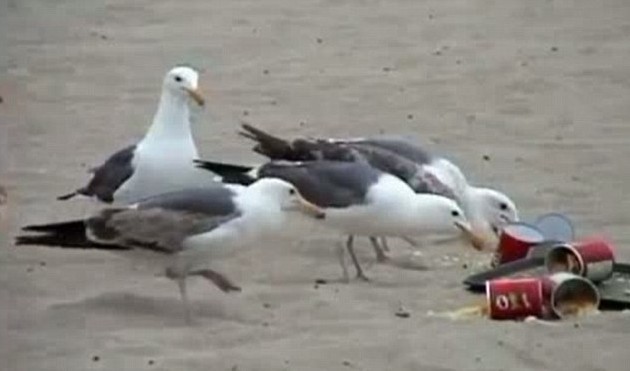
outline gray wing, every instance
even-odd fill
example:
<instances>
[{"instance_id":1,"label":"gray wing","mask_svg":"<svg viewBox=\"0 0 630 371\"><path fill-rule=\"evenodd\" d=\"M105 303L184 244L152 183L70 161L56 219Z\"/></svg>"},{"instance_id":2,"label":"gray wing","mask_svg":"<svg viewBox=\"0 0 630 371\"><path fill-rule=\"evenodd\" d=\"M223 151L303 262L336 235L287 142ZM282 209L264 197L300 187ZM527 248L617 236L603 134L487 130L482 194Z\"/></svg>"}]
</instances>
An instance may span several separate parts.
<instances>
[{"instance_id":1,"label":"gray wing","mask_svg":"<svg viewBox=\"0 0 630 371\"><path fill-rule=\"evenodd\" d=\"M413 189L415 193L427 193L440 195L457 201L456 195L450 187L441 181L436 175L432 173L430 163L420 163L402 155L398 152L391 150L385 146L375 145L375 140L368 139L346 144L355 150L372 166L382 171L393 175L404 181ZM424 156L421 152L417 152L416 156ZM395 143L392 139L388 144ZM418 158L425 159L425 157L415 157Z\"/></svg>"},{"instance_id":2,"label":"gray wing","mask_svg":"<svg viewBox=\"0 0 630 371\"><path fill-rule=\"evenodd\" d=\"M333 161L354 161L354 155L350 148L342 145L325 140L296 139L291 141L274 136L266 132L248 124L242 124L242 130L239 134L249 139L253 140L257 143L253 148L254 151L273 160L282 160L294 162L301 161L330 160Z\"/></svg>"},{"instance_id":3,"label":"gray wing","mask_svg":"<svg viewBox=\"0 0 630 371\"><path fill-rule=\"evenodd\" d=\"M389 150L380 147L365 143L355 143L348 145L357 153L361 160L366 162L371 166L383 172L388 173L397 177L409 184L411 184L414 177L420 168L418 164L411 160L401 156Z\"/></svg>"},{"instance_id":4,"label":"gray wing","mask_svg":"<svg viewBox=\"0 0 630 371\"><path fill-rule=\"evenodd\" d=\"M379 170L393 175L404 181L412 187L416 193L433 193L452 198L454 194L450 188L433 175L427 167L435 159L433 155L409 139L393 137L361 138L353 139L297 139L290 141L279 138L249 125L244 124L242 135L257 142L253 150L274 160L299 161L313 161L322 160L356 162L365 162ZM330 201L330 205L346 205L357 201L356 195L361 192L346 193L336 188L336 192L312 189L303 185L301 190L304 194L311 192L311 201L315 202L320 199L319 206L326 206L326 201ZM308 177L296 170L283 170L279 177L286 177L290 176L295 179L285 179L294 183L317 184L317 181L307 181ZM329 193L329 197L325 198L324 193Z\"/></svg>"},{"instance_id":5,"label":"gray wing","mask_svg":"<svg viewBox=\"0 0 630 371\"><path fill-rule=\"evenodd\" d=\"M313 161L295 164L277 163L272 162L262 166L258 173L260 177L276 177L284 180L294 185L307 200L322 207L344 207L365 203L365 197L370 186L376 182L382 173L365 163L361 162Z\"/></svg>"},{"instance_id":6,"label":"gray wing","mask_svg":"<svg viewBox=\"0 0 630 371\"><path fill-rule=\"evenodd\" d=\"M103 202L110 203L114 202L113 195L126 180L130 178L134 170L132 162L137 145L131 145L117 152L111 156L100 166L93 170L93 175L89 183L84 187L80 188L69 194L58 197L62 201L73 197L78 194L84 195L90 197L96 197Z\"/></svg>"},{"instance_id":7,"label":"gray wing","mask_svg":"<svg viewBox=\"0 0 630 371\"><path fill-rule=\"evenodd\" d=\"M346 143L350 145L363 144L384 149L410 160L420 165L429 164L435 157L428 151L409 140L402 138L364 138L353 141L349 141Z\"/></svg>"},{"instance_id":8,"label":"gray wing","mask_svg":"<svg viewBox=\"0 0 630 371\"><path fill-rule=\"evenodd\" d=\"M174 192L149 198L132 207L104 210L87 221L88 234L95 242L147 249L169 254L181 251L183 241L190 236L211 231L228 221L238 217L241 213L233 202L234 192L226 187L217 186L200 189L193 189Z\"/></svg>"},{"instance_id":9,"label":"gray wing","mask_svg":"<svg viewBox=\"0 0 630 371\"><path fill-rule=\"evenodd\" d=\"M408 183L413 190L417 193L426 193L440 195L451 199L459 203L460 201L453 189L444 183L434 174L430 170L426 165L418 167L418 171Z\"/></svg>"}]
</instances>

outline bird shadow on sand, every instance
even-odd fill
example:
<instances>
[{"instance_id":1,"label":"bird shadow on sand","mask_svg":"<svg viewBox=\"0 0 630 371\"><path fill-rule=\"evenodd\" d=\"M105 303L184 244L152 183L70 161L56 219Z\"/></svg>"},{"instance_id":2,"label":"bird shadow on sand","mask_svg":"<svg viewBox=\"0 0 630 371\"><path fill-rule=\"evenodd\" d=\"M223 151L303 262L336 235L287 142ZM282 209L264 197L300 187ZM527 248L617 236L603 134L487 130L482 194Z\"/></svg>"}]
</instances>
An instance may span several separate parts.
<instances>
[{"instance_id":1,"label":"bird shadow on sand","mask_svg":"<svg viewBox=\"0 0 630 371\"><path fill-rule=\"evenodd\" d=\"M106 293L72 302L51 304L48 308L52 316L72 317L76 315L81 316L99 316L122 320L158 321L164 324L178 326L185 323L184 309L181 301L177 298L152 297L125 292ZM256 323L256 319L248 318L235 308L236 304L222 302L218 300L195 300L191 298L191 308L195 322L202 321L226 321L242 323Z\"/></svg>"}]
</instances>

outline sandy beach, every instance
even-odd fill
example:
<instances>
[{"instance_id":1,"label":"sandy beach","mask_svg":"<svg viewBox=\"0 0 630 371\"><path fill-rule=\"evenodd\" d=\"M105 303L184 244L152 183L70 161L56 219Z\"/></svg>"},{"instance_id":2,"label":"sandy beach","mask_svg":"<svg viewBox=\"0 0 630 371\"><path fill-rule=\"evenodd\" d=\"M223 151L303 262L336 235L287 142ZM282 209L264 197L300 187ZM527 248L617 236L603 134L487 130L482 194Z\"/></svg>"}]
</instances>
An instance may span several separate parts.
<instances>
[{"instance_id":1,"label":"sandy beach","mask_svg":"<svg viewBox=\"0 0 630 371\"><path fill-rule=\"evenodd\" d=\"M317 278L333 280L341 275L333 249L340 238L320 230L295 231L295 237L249 247L223 262L244 291L227 296L203 281L191 281L190 294L198 324L185 326L175 284L108 252L13 246L12 239L23 225L83 217L99 206L84 200L61 202L54 198L86 182L88 169L143 135L156 108L162 75L176 63L189 63L203 70L200 84L208 101L193 127L203 158L252 164L262 161L235 132L243 121L285 136L322 135L342 137L387 134L409 135L460 164L473 183L492 186L512 196L526 221L551 210L570 215L580 236L601 232L615 242L620 260L630 260L630 200L625 193L630 183L630 3L626 0L509 0L269 1L63 0L0 0L0 182L8 191L7 219L0 235L0 371L60 370L426 370L628 370L630 313L604 312L575 320L547 323L494 322L481 318L454 320L436 315L484 300L465 291L460 281L490 258L458 243L426 245L423 251L432 268L418 272L377 264L365 238L356 247L372 281L315 285ZM392 244L395 256L409 253L404 243ZM394 315L401 305L411 314L407 319Z\"/></svg>"}]
</instances>

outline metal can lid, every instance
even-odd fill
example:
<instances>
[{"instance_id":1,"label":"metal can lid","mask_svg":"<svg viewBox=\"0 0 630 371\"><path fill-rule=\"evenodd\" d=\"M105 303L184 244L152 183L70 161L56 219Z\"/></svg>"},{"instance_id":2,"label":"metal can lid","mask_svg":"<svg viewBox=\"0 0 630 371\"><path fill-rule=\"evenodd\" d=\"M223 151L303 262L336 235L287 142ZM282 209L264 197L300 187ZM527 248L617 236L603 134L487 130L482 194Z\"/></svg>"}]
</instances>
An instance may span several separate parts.
<instances>
[{"instance_id":1,"label":"metal can lid","mask_svg":"<svg viewBox=\"0 0 630 371\"><path fill-rule=\"evenodd\" d=\"M521 241L533 244L542 242L545 240L544 235L540 232L536 226L527 223L521 222L515 222L505 226L502 233L504 233L520 241Z\"/></svg>"},{"instance_id":2,"label":"metal can lid","mask_svg":"<svg viewBox=\"0 0 630 371\"><path fill-rule=\"evenodd\" d=\"M562 214L558 213L550 213L539 216L534 224L547 241L548 240L567 242L573 241L575 236L575 232L573 224L569 218Z\"/></svg>"}]
</instances>

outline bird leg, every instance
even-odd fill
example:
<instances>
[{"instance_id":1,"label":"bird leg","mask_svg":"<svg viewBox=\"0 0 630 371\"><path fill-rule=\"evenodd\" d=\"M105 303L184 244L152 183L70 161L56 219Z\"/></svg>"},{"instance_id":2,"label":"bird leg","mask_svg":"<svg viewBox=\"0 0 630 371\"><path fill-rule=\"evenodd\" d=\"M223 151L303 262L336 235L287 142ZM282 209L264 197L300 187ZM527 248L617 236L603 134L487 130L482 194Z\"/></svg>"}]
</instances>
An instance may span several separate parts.
<instances>
[{"instance_id":1,"label":"bird leg","mask_svg":"<svg viewBox=\"0 0 630 371\"><path fill-rule=\"evenodd\" d=\"M186 281L187 277L187 273L182 273L172 267L168 267L165 272L166 277L170 279L175 281L178 285L179 290L181 299L184 307L185 320L187 325L191 325L193 320L190 308L187 291Z\"/></svg>"},{"instance_id":2,"label":"bird leg","mask_svg":"<svg viewBox=\"0 0 630 371\"><path fill-rule=\"evenodd\" d=\"M383 251L387 252L391 251L390 250L386 237L380 237L380 244L383 250Z\"/></svg>"},{"instance_id":3,"label":"bird leg","mask_svg":"<svg viewBox=\"0 0 630 371\"><path fill-rule=\"evenodd\" d=\"M185 319L187 324L190 325L192 324L192 316L190 308L189 300L188 299L186 283L186 276L183 276L177 279L177 283L179 288L180 294L184 307L185 315Z\"/></svg>"},{"instance_id":4,"label":"bird leg","mask_svg":"<svg viewBox=\"0 0 630 371\"><path fill-rule=\"evenodd\" d=\"M420 246L420 244L416 241L411 238L406 236L402 236L401 239L408 243L411 247L415 247L416 248Z\"/></svg>"},{"instance_id":5,"label":"bird leg","mask_svg":"<svg viewBox=\"0 0 630 371\"><path fill-rule=\"evenodd\" d=\"M337 251L339 262L341 266L342 270L342 282L347 283L349 283L349 277L345 254L345 249L343 245L344 244L340 242L337 246Z\"/></svg>"},{"instance_id":6,"label":"bird leg","mask_svg":"<svg viewBox=\"0 0 630 371\"><path fill-rule=\"evenodd\" d=\"M369 238L372 245L375 253L376 253L377 261L378 263L382 263L386 262L389 258L385 253L385 251L389 251L389 247L385 248L386 244L386 240L383 236L381 239L382 242L385 242L385 245L381 244L379 244L379 238L372 236L369 237Z\"/></svg>"},{"instance_id":7,"label":"bird leg","mask_svg":"<svg viewBox=\"0 0 630 371\"><path fill-rule=\"evenodd\" d=\"M369 281L369 279L364 273L357 258L355 253L353 244L354 240L354 236L353 235L349 235L346 242L346 247L352 260L356 270L356 277L360 279L365 281Z\"/></svg>"},{"instance_id":8,"label":"bird leg","mask_svg":"<svg viewBox=\"0 0 630 371\"><path fill-rule=\"evenodd\" d=\"M222 291L226 293L233 291L241 291L240 287L236 285L224 275L220 273L210 269L202 269L194 272L195 275L198 275L208 280L213 283Z\"/></svg>"},{"instance_id":9,"label":"bird leg","mask_svg":"<svg viewBox=\"0 0 630 371\"><path fill-rule=\"evenodd\" d=\"M385 263L390 261L390 257L384 253L390 251L387 241L386 237L378 237L370 236L369 238L374 250L376 254L378 264L379 263ZM411 248L416 248L420 246L418 242L409 237L401 236L400 238L409 244Z\"/></svg>"}]
</instances>

